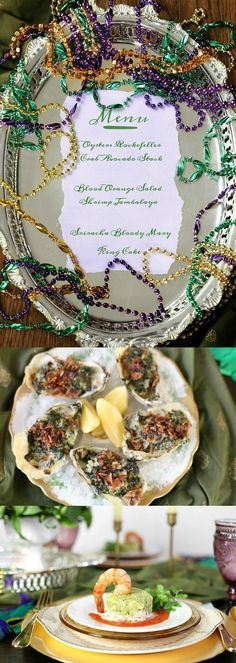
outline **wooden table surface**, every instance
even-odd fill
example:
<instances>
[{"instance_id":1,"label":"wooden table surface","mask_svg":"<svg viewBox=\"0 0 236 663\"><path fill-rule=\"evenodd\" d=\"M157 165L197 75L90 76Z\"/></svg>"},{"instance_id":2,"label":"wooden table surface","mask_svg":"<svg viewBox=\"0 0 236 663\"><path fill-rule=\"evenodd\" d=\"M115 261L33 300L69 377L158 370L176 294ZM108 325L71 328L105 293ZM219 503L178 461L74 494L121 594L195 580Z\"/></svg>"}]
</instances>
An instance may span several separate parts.
<instances>
[{"instance_id":1,"label":"wooden table surface","mask_svg":"<svg viewBox=\"0 0 236 663\"><path fill-rule=\"evenodd\" d=\"M163 12L159 15L163 18L171 18L178 21L182 21L191 17L195 9L201 7L207 11L207 21L227 20L236 23L236 4L235 0L160 0L163 7ZM73 337L66 338L47 333L41 330L31 331L22 333L9 330L0 331L0 345L15 347L54 346L63 346L72 347L77 345ZM23 321L29 323L34 323L45 322L45 319L34 309L29 316ZM18 310L15 302L8 300L6 307L6 298L2 298L3 304L9 314ZM187 345L199 345L202 339L201 333L191 340ZM236 71L230 73L230 81L236 84ZM106 6L105 0L99 0L99 5ZM135 4L134 0L126 0L127 4ZM222 37L228 39L228 32ZM224 56L227 64L227 56ZM219 39L219 33L216 38Z\"/></svg>"}]
</instances>

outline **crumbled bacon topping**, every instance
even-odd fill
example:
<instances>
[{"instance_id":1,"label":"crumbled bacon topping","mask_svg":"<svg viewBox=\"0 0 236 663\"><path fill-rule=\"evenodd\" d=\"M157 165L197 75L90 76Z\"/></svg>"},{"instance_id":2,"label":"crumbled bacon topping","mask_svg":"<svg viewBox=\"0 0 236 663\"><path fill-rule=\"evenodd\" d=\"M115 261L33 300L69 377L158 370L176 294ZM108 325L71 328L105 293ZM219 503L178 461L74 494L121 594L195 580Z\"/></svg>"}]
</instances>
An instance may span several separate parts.
<instances>
[{"instance_id":1,"label":"crumbled bacon topping","mask_svg":"<svg viewBox=\"0 0 236 663\"><path fill-rule=\"evenodd\" d=\"M142 491L142 486L137 463L133 460L127 460L108 449L104 449L98 452L88 448L79 448L77 451L77 457L78 461L82 461L82 469L97 492L102 493L107 493L116 495L125 499L127 504L138 504Z\"/></svg>"},{"instance_id":2,"label":"crumbled bacon topping","mask_svg":"<svg viewBox=\"0 0 236 663\"><path fill-rule=\"evenodd\" d=\"M130 434L128 441L128 446L136 451L139 450L152 451L165 441L171 442L185 439L188 435L190 425L189 421L182 411L174 411L162 415L154 413L143 413L139 415L137 423L135 427L130 426L129 430Z\"/></svg>"},{"instance_id":3,"label":"crumbled bacon topping","mask_svg":"<svg viewBox=\"0 0 236 663\"><path fill-rule=\"evenodd\" d=\"M70 430L76 430L78 427L78 419L65 415L63 416L64 422L63 428L57 425L52 421L48 420L49 421L44 420L44 419L36 421L33 425L30 430L31 435L31 439L33 439L35 445L41 444L42 447L49 448L53 446L59 445L64 439L65 435L65 429L69 427Z\"/></svg>"},{"instance_id":4,"label":"crumbled bacon topping","mask_svg":"<svg viewBox=\"0 0 236 663\"><path fill-rule=\"evenodd\" d=\"M125 494L123 497L125 504L132 506L137 504L139 503L142 496L142 486L138 487L125 493Z\"/></svg>"},{"instance_id":5,"label":"crumbled bacon topping","mask_svg":"<svg viewBox=\"0 0 236 663\"><path fill-rule=\"evenodd\" d=\"M33 438L35 444L42 444L44 448L49 448L59 443L63 438L64 433L62 429L57 429L52 422L48 421L49 422L42 421L38 421L31 427L31 431Z\"/></svg>"},{"instance_id":6,"label":"crumbled bacon topping","mask_svg":"<svg viewBox=\"0 0 236 663\"><path fill-rule=\"evenodd\" d=\"M156 364L150 351L145 348L127 348L122 356L121 361L124 379L142 396L150 397L155 391L155 386L159 383L160 379Z\"/></svg>"},{"instance_id":7,"label":"crumbled bacon topping","mask_svg":"<svg viewBox=\"0 0 236 663\"><path fill-rule=\"evenodd\" d=\"M68 357L64 360L57 359L57 366L52 362L48 362L44 375L36 374L33 379L33 383L39 392L43 390L52 395L62 395L73 398L78 397L90 390L91 386L92 368L76 360L72 357Z\"/></svg>"}]
</instances>

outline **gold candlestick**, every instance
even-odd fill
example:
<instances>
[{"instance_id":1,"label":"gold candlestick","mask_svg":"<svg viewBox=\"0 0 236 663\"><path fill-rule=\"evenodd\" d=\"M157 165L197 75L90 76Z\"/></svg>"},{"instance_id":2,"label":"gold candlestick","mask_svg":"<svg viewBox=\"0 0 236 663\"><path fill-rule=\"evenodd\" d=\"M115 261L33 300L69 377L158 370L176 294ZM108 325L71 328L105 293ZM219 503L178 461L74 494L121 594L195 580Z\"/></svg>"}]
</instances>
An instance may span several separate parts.
<instances>
[{"instance_id":1,"label":"gold candlestick","mask_svg":"<svg viewBox=\"0 0 236 663\"><path fill-rule=\"evenodd\" d=\"M174 527L177 521L177 516L176 509L173 507L169 507L167 513L167 521L170 528L169 549L169 575L173 575L174 557L173 551L174 545Z\"/></svg>"},{"instance_id":2,"label":"gold candlestick","mask_svg":"<svg viewBox=\"0 0 236 663\"><path fill-rule=\"evenodd\" d=\"M114 529L116 534L115 547L115 567L119 567L120 563L120 533L122 529L122 522L120 521L114 520Z\"/></svg>"},{"instance_id":3,"label":"gold candlestick","mask_svg":"<svg viewBox=\"0 0 236 663\"><path fill-rule=\"evenodd\" d=\"M115 544L115 566L118 567L120 562L120 533L122 529L122 504L119 498L115 498L113 497L111 501L112 501L114 513L114 518L113 522L114 530L116 535Z\"/></svg>"}]
</instances>

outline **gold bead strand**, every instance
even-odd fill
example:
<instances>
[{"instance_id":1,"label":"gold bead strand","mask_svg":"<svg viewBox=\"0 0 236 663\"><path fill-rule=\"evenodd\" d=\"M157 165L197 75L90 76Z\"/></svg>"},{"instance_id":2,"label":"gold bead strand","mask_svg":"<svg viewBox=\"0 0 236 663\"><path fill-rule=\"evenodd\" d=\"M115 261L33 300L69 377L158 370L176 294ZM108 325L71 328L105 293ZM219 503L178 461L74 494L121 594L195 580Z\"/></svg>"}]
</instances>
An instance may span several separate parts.
<instances>
[{"instance_id":1,"label":"gold bead strand","mask_svg":"<svg viewBox=\"0 0 236 663\"><path fill-rule=\"evenodd\" d=\"M0 199L0 204L4 208L11 207L21 218L29 223L34 227L41 233L48 236L49 239L57 246L59 250L66 254L71 259L74 269L75 273L78 274L85 287L90 294L95 295L101 292L101 286L91 286L86 278L85 272L81 266L72 250L67 244L67 243L60 239L43 224L37 221L30 215L22 210L20 206L14 201L4 199ZM101 298L107 298L109 294L109 289L107 289L106 294L101 296Z\"/></svg>"},{"instance_id":2,"label":"gold bead strand","mask_svg":"<svg viewBox=\"0 0 236 663\"><path fill-rule=\"evenodd\" d=\"M44 32L48 30L48 24L31 24L33 25L28 25L20 27L14 34L12 38L10 44L9 49L12 59L16 59L20 57L21 51L21 44L23 36L25 41L29 38L32 31L40 32Z\"/></svg>"},{"instance_id":3,"label":"gold bead strand","mask_svg":"<svg viewBox=\"0 0 236 663\"><path fill-rule=\"evenodd\" d=\"M220 269L217 267L211 262L204 260L204 258L200 258L198 266L198 270L201 271L205 272L215 277L221 284L224 288L227 284L228 280L228 276L222 273Z\"/></svg>"},{"instance_id":4,"label":"gold bead strand","mask_svg":"<svg viewBox=\"0 0 236 663\"><path fill-rule=\"evenodd\" d=\"M60 20L60 4L61 4L60 0L51 0L51 14L53 18L54 21Z\"/></svg>"},{"instance_id":5,"label":"gold bead strand","mask_svg":"<svg viewBox=\"0 0 236 663\"><path fill-rule=\"evenodd\" d=\"M191 270L192 260L186 256L182 256L173 253L167 250L158 248L150 248L143 253L143 272L146 278L157 286L162 285L166 285L168 282L173 281L180 276L184 275ZM150 272L149 267L149 256L155 253L162 254L172 258L177 261L181 262L185 262L189 265L179 270L175 273L163 278L158 279L153 276Z\"/></svg>"},{"instance_id":6,"label":"gold bead strand","mask_svg":"<svg viewBox=\"0 0 236 663\"><path fill-rule=\"evenodd\" d=\"M44 143L44 147L40 150L39 159L40 164L45 176L41 183L30 192L23 194L17 194L11 186L4 180L0 180L0 185L7 191L11 198L19 201L31 198L40 193L49 182L71 172L76 165L78 160L78 147L75 133L72 120L70 117L69 112L65 107L56 102L52 102L47 104L46 104L39 109L39 114L45 113L46 111L56 109L65 113L69 126L69 133L66 133L60 130L60 136L69 138L70 144L70 150L66 158L64 159L58 164L51 169L46 166L44 160L45 154L45 150L51 139L57 135L59 130L52 132L46 136ZM64 166L71 161L70 165L64 170Z\"/></svg>"},{"instance_id":7,"label":"gold bead strand","mask_svg":"<svg viewBox=\"0 0 236 663\"><path fill-rule=\"evenodd\" d=\"M20 207L16 202L4 199L0 199L0 203L4 208L9 207L13 208L18 215L24 220L30 223L34 227L41 233L47 235L58 247L62 252L67 254L70 258L73 264L75 270L84 280L85 273L72 250L63 240L61 240L43 224L37 221L29 214L24 211Z\"/></svg>"},{"instance_id":8,"label":"gold bead strand","mask_svg":"<svg viewBox=\"0 0 236 663\"><path fill-rule=\"evenodd\" d=\"M48 34L49 38L48 43L48 50L46 59L45 63L45 67L49 69L50 71L59 74L65 73L61 69L63 61L56 65L54 65L53 61L54 49L56 40L56 36L64 47L67 55L66 66L67 69L73 69L73 56L63 29L54 21L49 25Z\"/></svg>"}]
</instances>

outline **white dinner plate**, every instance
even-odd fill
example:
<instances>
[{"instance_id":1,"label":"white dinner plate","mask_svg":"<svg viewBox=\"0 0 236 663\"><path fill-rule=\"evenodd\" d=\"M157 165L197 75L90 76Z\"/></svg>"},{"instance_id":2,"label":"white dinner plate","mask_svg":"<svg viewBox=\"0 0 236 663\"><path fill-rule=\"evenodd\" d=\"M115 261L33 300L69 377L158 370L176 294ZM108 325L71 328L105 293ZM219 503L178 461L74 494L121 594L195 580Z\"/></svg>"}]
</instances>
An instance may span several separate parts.
<instances>
[{"instance_id":1,"label":"white dinner plate","mask_svg":"<svg viewBox=\"0 0 236 663\"><path fill-rule=\"evenodd\" d=\"M170 613L168 619L160 623L146 626L138 626L132 627L122 626L124 627L100 623L89 616L89 613L97 613L93 595L82 597L71 602L67 607L67 614L71 619L84 627L91 629L96 626L96 630L103 630L120 633L129 633L131 628L135 628L136 633L152 633L158 631L165 631L163 630L174 628L183 624L191 618L192 610L190 606L183 601L179 601L180 605L176 610ZM106 600L106 593L103 598Z\"/></svg>"}]
</instances>

